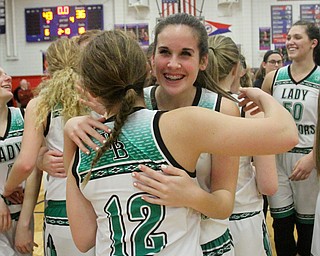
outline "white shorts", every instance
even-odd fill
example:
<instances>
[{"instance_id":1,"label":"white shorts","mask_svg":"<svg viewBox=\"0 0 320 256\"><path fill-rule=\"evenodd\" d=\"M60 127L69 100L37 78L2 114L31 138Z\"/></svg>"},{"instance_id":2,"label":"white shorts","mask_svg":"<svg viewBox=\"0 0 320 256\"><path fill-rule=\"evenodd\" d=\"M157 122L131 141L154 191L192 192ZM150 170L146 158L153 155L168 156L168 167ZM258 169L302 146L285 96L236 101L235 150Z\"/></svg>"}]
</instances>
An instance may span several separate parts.
<instances>
[{"instance_id":1,"label":"white shorts","mask_svg":"<svg viewBox=\"0 0 320 256\"><path fill-rule=\"evenodd\" d=\"M278 190L275 195L268 197L270 207L270 211L273 218L281 218L295 214L298 222L305 224L313 224L316 201L319 189L319 181L317 177L316 169L313 169L308 179L300 181L291 181L289 178L296 163L301 157L305 156L305 154L295 153L283 153L285 154L276 155L276 160L278 176Z\"/></svg>"},{"instance_id":2,"label":"white shorts","mask_svg":"<svg viewBox=\"0 0 320 256\"><path fill-rule=\"evenodd\" d=\"M263 211L256 212L252 212L236 214L232 214L230 218L230 229L234 244L235 255L239 256L250 255L268 256L272 255L272 250Z\"/></svg>"}]
</instances>

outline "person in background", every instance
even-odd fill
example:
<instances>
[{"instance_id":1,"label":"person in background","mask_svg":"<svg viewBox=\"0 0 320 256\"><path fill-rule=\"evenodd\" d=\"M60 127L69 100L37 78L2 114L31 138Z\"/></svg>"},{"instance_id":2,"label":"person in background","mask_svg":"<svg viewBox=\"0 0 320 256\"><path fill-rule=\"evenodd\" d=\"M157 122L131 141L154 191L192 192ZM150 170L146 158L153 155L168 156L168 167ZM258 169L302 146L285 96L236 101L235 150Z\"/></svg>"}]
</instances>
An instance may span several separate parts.
<instances>
[{"instance_id":1,"label":"person in background","mask_svg":"<svg viewBox=\"0 0 320 256\"><path fill-rule=\"evenodd\" d=\"M147 49L146 53L147 61L147 69L148 75L145 83L145 87L152 86L156 84L156 76L155 78L154 73L152 67L152 62L151 64L153 54L154 52L154 43L155 42L151 43Z\"/></svg>"},{"instance_id":2,"label":"person in background","mask_svg":"<svg viewBox=\"0 0 320 256\"><path fill-rule=\"evenodd\" d=\"M283 66L283 58L280 52L276 50L268 50L264 55L263 60L260 66L255 75L255 79L253 85L255 87L261 88L264 79L266 74ZM268 202L267 195L263 195L264 204L263 206L263 210L265 218L267 217L268 210L269 206Z\"/></svg>"},{"instance_id":3,"label":"person in background","mask_svg":"<svg viewBox=\"0 0 320 256\"><path fill-rule=\"evenodd\" d=\"M145 109L143 90L146 77L146 60L145 55L137 43L121 31L104 31L88 44L82 54L80 65L81 82L85 89L106 107L106 125L112 129L109 133L97 131L106 138L96 155L92 149L88 155L80 151L65 132L64 164L68 172L67 197L67 211L74 240L80 250L86 251L96 245L96 256L109 254L146 255L189 255L198 256L203 255L199 242L200 214L194 210L204 211L209 217L225 218L227 211L221 211L221 205L231 198L218 194L214 197L209 196L195 183L195 168L201 152L209 152L215 155L232 155L257 153L262 154L285 150L297 142L296 128L289 114L274 102L272 97L257 89L243 90L239 97L244 99L243 105L250 100L266 111L266 118L254 120L247 120L222 114L205 108L193 107L180 108L169 111L157 111ZM179 190L168 198L166 194L167 189L161 190L163 183ZM185 169L172 173L163 166L170 164ZM158 169L160 164L164 172L173 176L150 170L144 164ZM234 127L241 128L241 133L235 134ZM174 184L167 184L166 178L171 181L175 180ZM182 189L179 185L182 179L185 185ZM176 206L176 200L179 196L180 205ZM196 130L198 136L189 136ZM249 143L249 147L242 147L243 143ZM148 186L155 184L156 190ZM147 194L155 192L156 197ZM162 40L159 32L159 45ZM178 26L177 31L185 28ZM166 75L172 81L172 76ZM269 140L273 137L276 142ZM148 192L142 194L140 190Z\"/></svg>"},{"instance_id":4,"label":"person in background","mask_svg":"<svg viewBox=\"0 0 320 256\"><path fill-rule=\"evenodd\" d=\"M277 174L275 164L274 156L240 156L239 172L236 186L235 201L232 214L228 220L234 245L235 256L258 255L271 255L272 251L267 230L267 226L262 209L263 201L261 193L265 193L271 195L277 190ZM229 37L221 35L216 35L209 38L209 50L210 48L208 71L210 73L219 80L219 84L225 91L229 92L236 97L239 92L240 85L243 87L251 87L252 83L244 56L240 53L236 43ZM254 118L250 115L241 110L241 116L250 119ZM253 117L260 118L264 117L262 112Z\"/></svg>"},{"instance_id":5,"label":"person in background","mask_svg":"<svg viewBox=\"0 0 320 256\"><path fill-rule=\"evenodd\" d=\"M59 178L66 178L66 173L64 169L63 162L63 152L53 149L49 150L46 145L40 149L37 161L37 165L38 169L43 170L45 175L48 173L50 175ZM86 30L83 34L78 36L74 36L72 39L81 49L87 45L89 41L93 39L97 35L102 31L98 29ZM92 111L91 115L97 118L102 117L96 113ZM81 104L82 104L82 99L79 99ZM76 85L77 90L80 89Z\"/></svg>"},{"instance_id":6,"label":"person in background","mask_svg":"<svg viewBox=\"0 0 320 256\"><path fill-rule=\"evenodd\" d=\"M25 108L30 100L33 98L33 94L31 89L29 88L30 86L29 82L25 79L22 79L20 82L19 86L15 89L14 94L14 98L16 101L18 105L18 107Z\"/></svg>"},{"instance_id":7,"label":"person in background","mask_svg":"<svg viewBox=\"0 0 320 256\"><path fill-rule=\"evenodd\" d=\"M283 66L283 58L279 51L275 50L269 50L264 54L262 63L260 64L260 68L256 71L253 86L256 87L261 88L264 79L266 75L267 74L271 71L275 70Z\"/></svg>"},{"instance_id":8,"label":"person in background","mask_svg":"<svg viewBox=\"0 0 320 256\"><path fill-rule=\"evenodd\" d=\"M74 40L66 38L62 38L52 42L46 52L46 59L48 63L48 79L42 81L40 85L40 91L38 96L30 101L26 109L25 122L25 129L22 141L20 153L12 168L5 186L4 195L10 195L15 187L29 176L31 171L36 165L37 158L41 147L44 142L49 150L54 150L63 152L63 128L66 121L73 116L83 115L88 113L79 101L79 95L75 88L75 84L78 79L77 68L80 49ZM45 255L83 255L76 247L72 239L66 211L66 176L53 176L49 174L46 179L45 190L44 237L44 247ZM94 255L94 249L88 252L84 255Z\"/></svg>"},{"instance_id":9,"label":"person in background","mask_svg":"<svg viewBox=\"0 0 320 256\"><path fill-rule=\"evenodd\" d=\"M313 234L312 240L311 255L312 256L320 256L320 242L319 244L320 238L320 189L319 192L316 207L315 214L315 218ZM318 97L318 114L316 134L314 144L313 153L314 151L313 158L313 159L316 165L318 176L318 180L320 177L320 97Z\"/></svg>"},{"instance_id":10,"label":"person in background","mask_svg":"<svg viewBox=\"0 0 320 256\"><path fill-rule=\"evenodd\" d=\"M240 86L243 87L252 87L253 83L252 77L252 73L251 68L249 68L246 62L246 60L243 54L240 54Z\"/></svg>"},{"instance_id":11,"label":"person in background","mask_svg":"<svg viewBox=\"0 0 320 256\"><path fill-rule=\"evenodd\" d=\"M0 201L0 256L12 255L16 256L25 255L31 255L34 244L33 235L33 219L26 219L20 208L27 208L34 209L34 203L32 200L37 193L37 185L41 180L41 176L37 170L34 170L24 186L24 182L15 188L11 196L6 198L4 195L4 187L12 166L17 159L20 151L22 137L24 130L24 109L12 107L7 107L7 103L13 96L11 91L12 87L12 79L0 66L0 153L0 192L1 196ZM25 237L28 236L29 240L25 243L21 241L21 237Z\"/></svg>"},{"instance_id":12,"label":"person in background","mask_svg":"<svg viewBox=\"0 0 320 256\"><path fill-rule=\"evenodd\" d=\"M283 107L289 111L296 123L299 135L299 142L296 146L286 153L277 155L276 160L279 186L276 194L268 197L273 224L275 245L278 256L295 256L297 253L302 256L310 256L316 201L319 189L319 182L313 159L313 148L318 112L317 108L320 85L320 69L317 57L320 55L320 33L319 29L315 24L304 21L297 21L290 29L287 35L286 44L288 55L292 63L289 65L268 73L265 78L262 87L263 90L271 94ZM297 231L297 241L295 240L294 231L295 226Z\"/></svg>"}]
</instances>

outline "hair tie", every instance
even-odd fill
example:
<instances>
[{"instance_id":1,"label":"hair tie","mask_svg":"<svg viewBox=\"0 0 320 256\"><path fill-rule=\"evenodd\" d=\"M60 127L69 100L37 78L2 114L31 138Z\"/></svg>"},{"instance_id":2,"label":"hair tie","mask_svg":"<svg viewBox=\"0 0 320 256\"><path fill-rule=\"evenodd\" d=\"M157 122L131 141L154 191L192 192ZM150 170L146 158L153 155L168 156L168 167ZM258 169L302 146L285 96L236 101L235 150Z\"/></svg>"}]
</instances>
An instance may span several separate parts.
<instances>
[{"instance_id":1,"label":"hair tie","mask_svg":"<svg viewBox=\"0 0 320 256\"><path fill-rule=\"evenodd\" d=\"M127 93L127 91L131 89L135 90L134 85L132 84L127 85L124 89L125 93Z\"/></svg>"},{"instance_id":2,"label":"hair tie","mask_svg":"<svg viewBox=\"0 0 320 256\"><path fill-rule=\"evenodd\" d=\"M215 49L213 47L209 47L209 50L210 48L213 52L214 53L215 53Z\"/></svg>"}]
</instances>

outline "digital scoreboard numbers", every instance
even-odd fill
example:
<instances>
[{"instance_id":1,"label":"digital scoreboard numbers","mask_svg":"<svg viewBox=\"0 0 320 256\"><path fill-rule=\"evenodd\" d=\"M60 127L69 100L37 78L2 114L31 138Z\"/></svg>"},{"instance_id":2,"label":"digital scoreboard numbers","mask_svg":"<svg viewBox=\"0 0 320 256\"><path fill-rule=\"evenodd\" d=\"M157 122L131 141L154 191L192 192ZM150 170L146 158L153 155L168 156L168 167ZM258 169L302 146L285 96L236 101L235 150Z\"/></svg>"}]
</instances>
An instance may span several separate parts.
<instances>
[{"instance_id":1,"label":"digital scoreboard numbers","mask_svg":"<svg viewBox=\"0 0 320 256\"><path fill-rule=\"evenodd\" d=\"M53 41L58 38L65 37L71 37L77 35L83 34L86 30L97 29L103 30L103 5L85 5L83 6L62 6L38 8L29 8L25 9L26 33L26 42L32 42Z\"/></svg>"}]
</instances>

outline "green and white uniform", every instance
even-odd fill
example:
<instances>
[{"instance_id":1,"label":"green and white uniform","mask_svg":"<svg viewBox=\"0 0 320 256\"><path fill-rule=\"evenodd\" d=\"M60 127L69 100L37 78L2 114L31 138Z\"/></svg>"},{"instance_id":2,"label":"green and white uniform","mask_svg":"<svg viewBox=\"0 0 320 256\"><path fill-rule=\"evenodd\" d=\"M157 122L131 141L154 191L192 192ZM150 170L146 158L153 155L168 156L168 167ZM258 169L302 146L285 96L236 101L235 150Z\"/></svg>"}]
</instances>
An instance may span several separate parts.
<instances>
[{"instance_id":1,"label":"green and white uniform","mask_svg":"<svg viewBox=\"0 0 320 256\"><path fill-rule=\"evenodd\" d=\"M187 255L200 256L202 252L199 241L200 231L200 214L191 208L181 207L170 207L151 204L140 198L146 194L132 186L135 180L132 176L132 171L139 171L138 165L143 164L158 170L161 164L169 164L179 168L182 168L173 158L163 142L159 130L158 123L162 112L143 109L136 109L134 113L130 114L122 129L120 136L110 149L104 153L92 170L89 181L84 188L81 184L89 171L95 155L93 150L89 156L77 149L72 167L73 174L83 195L91 202L97 216L96 256L114 255L143 256L148 255L171 256L183 256ZM113 128L112 118L105 123L108 127ZM104 137L109 136L105 132L99 131ZM190 176L195 176L195 173L189 173ZM195 183L197 178L193 177Z\"/></svg>"},{"instance_id":2,"label":"green and white uniform","mask_svg":"<svg viewBox=\"0 0 320 256\"><path fill-rule=\"evenodd\" d=\"M7 128L3 137L0 137L0 194L3 194L4 187L10 171L20 151L22 138L24 129L23 109L9 107L8 110L7 124ZM12 224L11 228L9 230L4 232L0 232L0 256L13 256L22 255L13 248L15 248L14 241L16 226L20 213L22 205L21 204L15 205L11 204L8 200L5 200L11 214ZM25 255L32 255L30 254L22 254Z\"/></svg>"},{"instance_id":3,"label":"green and white uniform","mask_svg":"<svg viewBox=\"0 0 320 256\"><path fill-rule=\"evenodd\" d=\"M283 218L295 214L298 222L305 224L312 224L314 221L316 201L319 189L319 183L315 168L311 173L308 179L300 181L292 181L288 179L298 160L307 154L312 150L316 128L316 124L318 115L317 110L317 104L320 86L320 67L316 66L305 78L297 82L293 81L290 71L290 66L286 66L281 68L276 72L272 90L273 97L289 111L296 123L299 135L299 143L291 150L283 154L276 155L276 162L277 166L279 187L277 193L273 196L269 197L270 211L273 218Z\"/></svg>"},{"instance_id":4,"label":"green and white uniform","mask_svg":"<svg viewBox=\"0 0 320 256\"><path fill-rule=\"evenodd\" d=\"M239 172L233 213L230 217L230 228L234 243L235 251L235 255L252 255L271 256L272 252L266 223L263 212L263 200L262 196L258 190L256 182L256 173L251 161L252 157L248 156L240 156Z\"/></svg>"},{"instance_id":5,"label":"green and white uniform","mask_svg":"<svg viewBox=\"0 0 320 256\"><path fill-rule=\"evenodd\" d=\"M66 178L60 178L47 175L45 197L46 206L45 209L44 240L44 248L46 256L59 256L70 255L75 256L79 255L94 256L94 251L93 249L86 253L82 253L78 250L73 241L66 211ZM55 109L52 110L48 117L46 129L44 134L47 148L50 150L57 150L63 153L63 131L64 123L63 116L61 116L62 107L58 105Z\"/></svg>"},{"instance_id":6,"label":"green and white uniform","mask_svg":"<svg viewBox=\"0 0 320 256\"><path fill-rule=\"evenodd\" d=\"M233 256L234 254L233 242L229 232L229 219L222 220L214 219L201 215L201 230L200 241L203 251L203 255L208 256ZM196 95L191 106L198 106L214 110L219 112L220 110L222 96L203 88L197 87ZM199 156L196 168L197 172L197 179L202 189L208 192L210 191L211 169L211 154L204 153ZM157 105L155 95L156 86L144 88L144 97L147 108L157 110Z\"/></svg>"}]
</instances>

